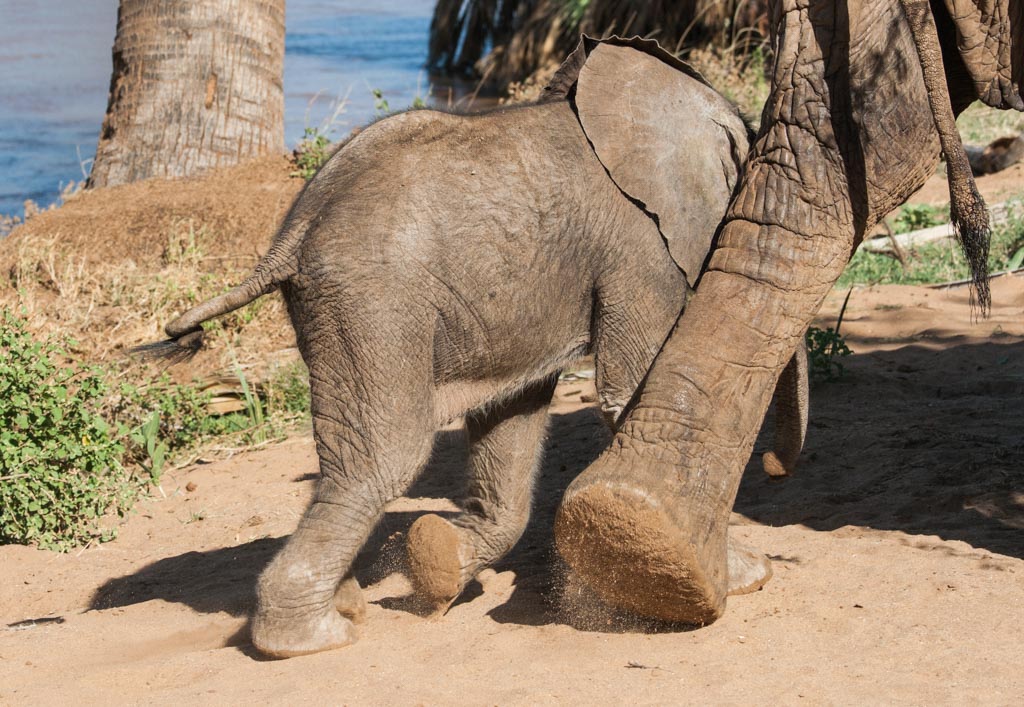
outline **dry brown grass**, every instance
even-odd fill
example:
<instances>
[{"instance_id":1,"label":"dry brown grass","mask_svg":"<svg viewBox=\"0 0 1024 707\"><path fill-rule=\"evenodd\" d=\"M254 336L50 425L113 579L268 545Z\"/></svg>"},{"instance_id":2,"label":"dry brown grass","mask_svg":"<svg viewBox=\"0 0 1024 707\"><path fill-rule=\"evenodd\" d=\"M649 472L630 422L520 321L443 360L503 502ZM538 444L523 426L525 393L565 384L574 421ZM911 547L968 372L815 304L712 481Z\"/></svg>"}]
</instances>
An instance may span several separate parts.
<instances>
[{"instance_id":1,"label":"dry brown grass","mask_svg":"<svg viewBox=\"0 0 1024 707\"><path fill-rule=\"evenodd\" d=\"M717 90L736 105L750 124L755 128L759 123L762 109L769 93L770 85L766 72L769 68L768 49L766 44L745 54L726 49L697 49L690 53L687 59L708 81Z\"/></svg>"},{"instance_id":2,"label":"dry brown grass","mask_svg":"<svg viewBox=\"0 0 1024 707\"><path fill-rule=\"evenodd\" d=\"M762 109L770 88L765 72L767 67L767 45L743 54L731 50L699 49L690 52L687 59L708 81L717 90L736 105L749 123L755 128L759 122ZM551 65L536 72L525 80L510 85L502 102L519 103L537 100L557 69L557 65Z\"/></svg>"},{"instance_id":3,"label":"dry brown grass","mask_svg":"<svg viewBox=\"0 0 1024 707\"><path fill-rule=\"evenodd\" d=\"M0 305L22 310L32 332L76 340L75 355L85 360L106 363L125 362L128 347L163 338L162 326L185 309L234 285L250 271L302 183L288 176L291 168L284 158L274 158L189 180L152 180L122 187L84 192L59 208L34 215L0 242ZM220 320L210 330L209 349L174 374L181 379L230 368L233 364L268 360L270 354L295 345L280 297L274 294Z\"/></svg>"}]
</instances>

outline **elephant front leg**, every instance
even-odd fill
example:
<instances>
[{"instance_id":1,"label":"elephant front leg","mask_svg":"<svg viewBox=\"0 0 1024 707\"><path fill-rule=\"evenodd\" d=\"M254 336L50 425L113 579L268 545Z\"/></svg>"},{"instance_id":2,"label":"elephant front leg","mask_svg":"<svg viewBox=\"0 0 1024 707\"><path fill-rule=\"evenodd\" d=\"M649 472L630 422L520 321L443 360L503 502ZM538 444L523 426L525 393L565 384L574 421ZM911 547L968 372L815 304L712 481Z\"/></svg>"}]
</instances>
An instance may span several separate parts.
<instances>
[{"instance_id":1,"label":"elephant front leg","mask_svg":"<svg viewBox=\"0 0 1024 707\"><path fill-rule=\"evenodd\" d=\"M428 613L434 615L442 614L481 570L494 564L512 548L522 535L529 519L534 479L539 466L547 420L547 409L556 384L554 378L531 385L511 400L467 416L466 423L470 444L469 479L466 496L461 503L464 511L451 522L433 514L420 517L410 529L407 543L411 580Z\"/></svg>"}]
</instances>

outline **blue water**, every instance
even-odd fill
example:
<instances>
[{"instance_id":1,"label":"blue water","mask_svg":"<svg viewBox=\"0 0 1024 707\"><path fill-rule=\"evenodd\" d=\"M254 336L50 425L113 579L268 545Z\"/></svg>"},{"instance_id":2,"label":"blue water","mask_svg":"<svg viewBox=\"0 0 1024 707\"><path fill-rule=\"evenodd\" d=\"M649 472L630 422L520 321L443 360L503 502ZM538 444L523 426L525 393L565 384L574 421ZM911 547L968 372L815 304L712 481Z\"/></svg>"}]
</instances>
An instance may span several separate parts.
<instances>
[{"instance_id":1,"label":"blue water","mask_svg":"<svg viewBox=\"0 0 1024 707\"><path fill-rule=\"evenodd\" d=\"M26 198L45 206L56 200L62 184L83 179L93 156L106 106L111 69L111 49L116 28L117 0L0 0L0 214L20 214ZM381 89L391 109L405 108L418 96L426 97L431 83L424 69L433 0L287 0L285 73L286 141L290 148L301 139L305 127L322 127L332 114L338 100L348 97L344 110L328 128L335 139L373 118L376 112L371 89Z\"/></svg>"}]
</instances>

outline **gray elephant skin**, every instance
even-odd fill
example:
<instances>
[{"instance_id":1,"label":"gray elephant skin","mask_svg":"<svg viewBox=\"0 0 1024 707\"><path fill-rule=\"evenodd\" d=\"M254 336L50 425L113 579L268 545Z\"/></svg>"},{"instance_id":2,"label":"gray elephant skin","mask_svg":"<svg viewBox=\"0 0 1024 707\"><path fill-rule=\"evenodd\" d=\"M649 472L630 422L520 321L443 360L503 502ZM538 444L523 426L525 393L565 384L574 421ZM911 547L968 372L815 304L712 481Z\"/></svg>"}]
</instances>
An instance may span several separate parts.
<instances>
[{"instance_id":1,"label":"gray elephant skin","mask_svg":"<svg viewBox=\"0 0 1024 707\"><path fill-rule=\"evenodd\" d=\"M577 576L608 603L648 616L699 624L708 624L723 614L731 580L727 536L730 512L772 390L793 349L868 230L922 186L944 154L951 193L951 216L974 277L979 311L988 308L986 269L989 229L986 208L974 185L954 117L977 99L995 108L1024 110L1024 0L774 0L768 4L772 43L771 89L752 150L699 287L660 353L609 448L568 487L555 520L556 545Z\"/></svg>"},{"instance_id":2,"label":"gray elephant skin","mask_svg":"<svg viewBox=\"0 0 1024 707\"><path fill-rule=\"evenodd\" d=\"M165 328L171 340L147 347L150 354L172 356L192 353L200 344L202 323L280 287L310 376L313 424L321 475L314 498L290 540L261 576L251 631L257 649L280 658L339 647L351 643L365 607L350 565L389 501L402 494L426 463L437 428L465 414L470 450L468 491L460 515L450 522L434 515L420 518L408 534L413 585L436 612L446 608L473 576L510 550L527 524L549 402L560 370L593 353L601 407L613 425L628 405L676 321L703 265L748 151L748 131L733 107L687 67L649 42L617 40L606 44L591 42L567 62L541 103L469 116L422 110L392 116L368 127L340 148L301 192L264 258L242 285L187 312ZM807 414L802 374L781 385L780 403L792 411L789 426L780 426L779 457L790 467L801 444ZM759 587L770 574L766 560L734 548L735 592Z\"/></svg>"}]
</instances>

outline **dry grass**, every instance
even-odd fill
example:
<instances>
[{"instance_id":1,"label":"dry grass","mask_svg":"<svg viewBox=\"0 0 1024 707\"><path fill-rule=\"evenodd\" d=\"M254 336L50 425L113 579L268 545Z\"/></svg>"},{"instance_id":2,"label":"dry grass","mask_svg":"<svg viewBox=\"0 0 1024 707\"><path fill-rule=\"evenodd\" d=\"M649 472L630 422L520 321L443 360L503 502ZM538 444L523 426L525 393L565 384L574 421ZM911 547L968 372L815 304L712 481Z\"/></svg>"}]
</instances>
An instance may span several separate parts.
<instances>
[{"instance_id":1,"label":"dry grass","mask_svg":"<svg viewBox=\"0 0 1024 707\"><path fill-rule=\"evenodd\" d=\"M157 266L141 266L129 259L103 266L92 265L85 256L62 249L58 236L32 233L17 239L5 286L0 289L0 306L12 306L22 312L32 332L75 340L75 355L92 362L115 363L126 358L127 348L163 338L162 326L189 307L227 290L246 276L255 262L255 256L210 255L208 250L217 246L216 239L205 229L196 230L192 222L181 222L168 234ZM207 337L208 348L191 374L203 369L228 369L236 358L241 362L254 361L266 355L265 345L269 340L279 349L290 345L290 334L280 296L267 297L215 321ZM273 329L288 333L282 337L269 334Z\"/></svg>"},{"instance_id":2,"label":"dry grass","mask_svg":"<svg viewBox=\"0 0 1024 707\"><path fill-rule=\"evenodd\" d=\"M717 90L736 105L749 123L756 128L760 119L760 115L770 87L766 74L768 49L765 45L743 55L733 50L697 49L689 53L687 59L709 82ZM537 100L558 66L552 65L536 72L523 81L511 83L502 102L519 103Z\"/></svg>"},{"instance_id":3,"label":"dry grass","mask_svg":"<svg viewBox=\"0 0 1024 707\"><path fill-rule=\"evenodd\" d=\"M706 49L698 49L691 52L687 58L690 63L701 72L713 87L735 104L750 124L756 128L760 121L761 112L770 90L770 82L765 72L770 68L767 43L745 54L730 50Z\"/></svg>"},{"instance_id":4,"label":"dry grass","mask_svg":"<svg viewBox=\"0 0 1024 707\"><path fill-rule=\"evenodd\" d=\"M32 216L0 242L0 305L22 310L32 333L76 340L75 356L89 362L120 364L141 376L152 375L126 359L129 347L163 338L162 326L186 309L235 285L250 272L302 182L287 176L290 168L285 160L277 159L266 163L219 171L205 178L172 181L154 180L121 187L84 192L60 208ZM267 362L272 353L295 346L280 297L274 294L215 322L207 336L208 348L193 363L173 371L179 381L228 369L239 363Z\"/></svg>"}]
</instances>

